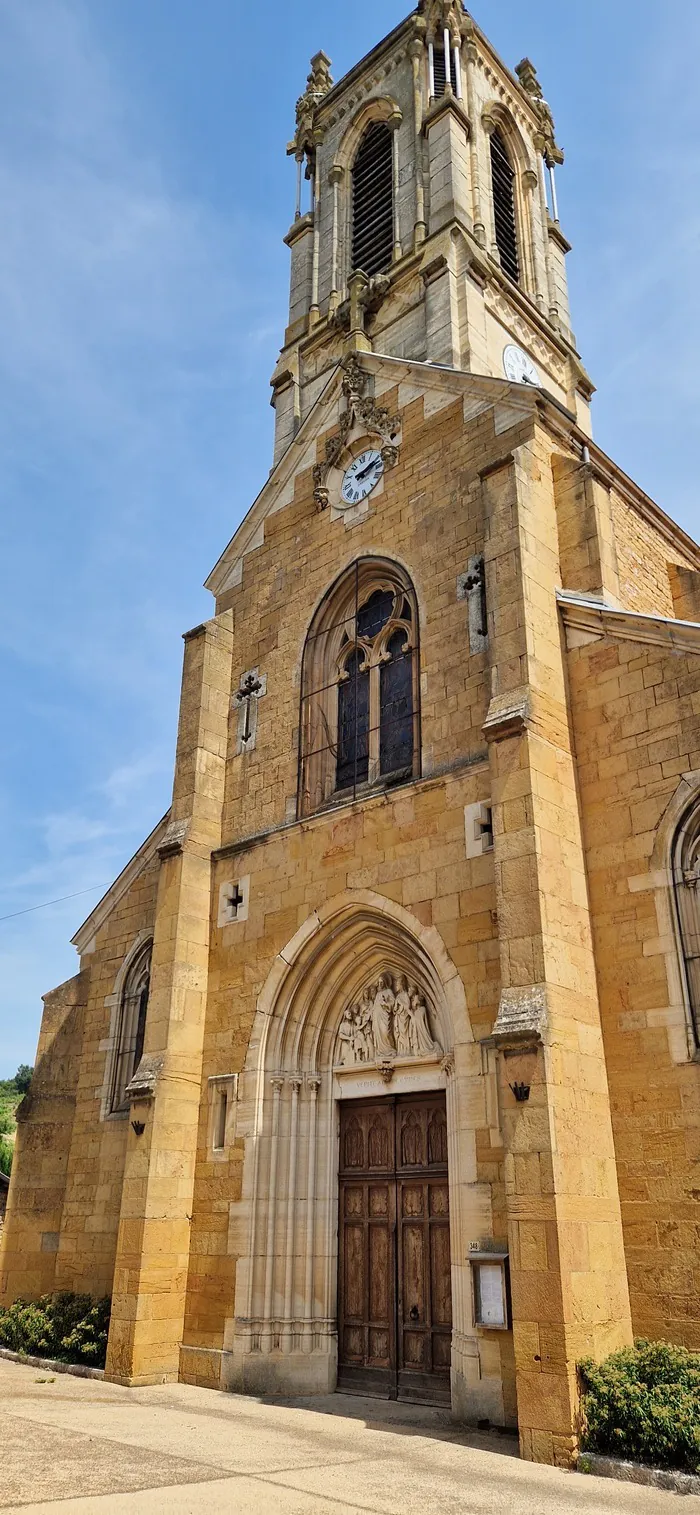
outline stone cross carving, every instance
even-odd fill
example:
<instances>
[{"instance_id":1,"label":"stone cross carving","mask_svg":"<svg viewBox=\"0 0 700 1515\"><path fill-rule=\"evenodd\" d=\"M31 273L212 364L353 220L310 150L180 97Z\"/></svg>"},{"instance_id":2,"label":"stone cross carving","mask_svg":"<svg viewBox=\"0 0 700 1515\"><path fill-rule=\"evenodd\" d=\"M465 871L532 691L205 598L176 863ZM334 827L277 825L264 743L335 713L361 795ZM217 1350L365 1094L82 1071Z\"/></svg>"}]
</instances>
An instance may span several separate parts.
<instances>
[{"instance_id":1,"label":"stone cross carving","mask_svg":"<svg viewBox=\"0 0 700 1515\"><path fill-rule=\"evenodd\" d=\"M429 1010L422 991L404 976L384 972L378 981L366 988L358 1000L346 1008L338 1031L336 1063L342 1067L368 1063L391 1066L396 1059L442 1056L442 1048L432 1035Z\"/></svg>"},{"instance_id":2,"label":"stone cross carving","mask_svg":"<svg viewBox=\"0 0 700 1515\"><path fill-rule=\"evenodd\" d=\"M266 676L259 676L257 668L246 672L242 676L239 687L234 696L234 704L239 712L237 751L239 753L252 750L255 745L258 714L258 701L266 694Z\"/></svg>"}]
</instances>

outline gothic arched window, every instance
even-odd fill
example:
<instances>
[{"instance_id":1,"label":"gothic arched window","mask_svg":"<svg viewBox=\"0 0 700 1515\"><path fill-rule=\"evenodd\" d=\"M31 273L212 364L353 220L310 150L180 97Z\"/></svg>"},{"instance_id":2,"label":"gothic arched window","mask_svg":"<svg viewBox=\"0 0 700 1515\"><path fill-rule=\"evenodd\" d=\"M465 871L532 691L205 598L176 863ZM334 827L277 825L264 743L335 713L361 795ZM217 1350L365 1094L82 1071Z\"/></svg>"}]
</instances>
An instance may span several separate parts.
<instances>
[{"instance_id":1,"label":"gothic arched window","mask_svg":"<svg viewBox=\"0 0 700 1515\"><path fill-rule=\"evenodd\" d=\"M130 1103L126 1097L126 1089L141 1059L143 1051L151 969L152 941L147 941L136 953L128 968L122 987L119 1002L109 1107L111 1114L128 1109Z\"/></svg>"},{"instance_id":2,"label":"gothic arched window","mask_svg":"<svg viewBox=\"0 0 700 1515\"><path fill-rule=\"evenodd\" d=\"M372 557L357 560L327 594L308 633L303 664L300 728L299 815L307 815L329 803L353 797L374 787L394 784L411 778L419 772L419 687L417 602L408 574L392 563Z\"/></svg>"},{"instance_id":3,"label":"gothic arched window","mask_svg":"<svg viewBox=\"0 0 700 1515\"><path fill-rule=\"evenodd\" d=\"M496 126L491 133L490 144L494 216L496 242L503 271L517 283L520 278L520 273L515 204L515 173L503 134Z\"/></svg>"},{"instance_id":4,"label":"gothic arched window","mask_svg":"<svg viewBox=\"0 0 700 1515\"><path fill-rule=\"evenodd\" d=\"M392 261L394 237L393 180L393 153L392 132L385 123L375 121L368 126L361 140L352 168L352 271L362 270L368 277L389 269Z\"/></svg>"},{"instance_id":5,"label":"gothic arched window","mask_svg":"<svg viewBox=\"0 0 700 1515\"><path fill-rule=\"evenodd\" d=\"M695 1045L700 1047L700 803L687 813L676 834L673 852L673 878L686 988Z\"/></svg>"}]
</instances>

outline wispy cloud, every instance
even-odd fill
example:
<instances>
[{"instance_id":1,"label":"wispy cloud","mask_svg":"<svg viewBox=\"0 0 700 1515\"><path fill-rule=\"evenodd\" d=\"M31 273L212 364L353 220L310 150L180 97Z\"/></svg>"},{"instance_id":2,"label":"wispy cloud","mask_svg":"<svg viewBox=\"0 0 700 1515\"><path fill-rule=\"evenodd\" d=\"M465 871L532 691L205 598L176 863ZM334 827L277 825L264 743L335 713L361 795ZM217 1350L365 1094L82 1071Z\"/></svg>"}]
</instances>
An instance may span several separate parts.
<instances>
[{"instance_id":1,"label":"wispy cloud","mask_svg":"<svg viewBox=\"0 0 700 1515\"><path fill-rule=\"evenodd\" d=\"M3 832L0 896L4 913L110 881L169 804L182 630L209 612L199 584L247 500L225 506L224 492L234 439L226 419L250 365L261 363L274 322L263 273L242 275L242 227L183 185L149 116L149 105L119 72L99 30L100 14L83 0L0 0L3 46L0 56L0 332L0 490L11 506L0 543L0 646L3 650L3 707L10 717L0 761L0 816ZM68 939L90 899L6 922L0 932L0 1062L7 1066L32 1055L42 991L76 968Z\"/></svg>"}]
</instances>

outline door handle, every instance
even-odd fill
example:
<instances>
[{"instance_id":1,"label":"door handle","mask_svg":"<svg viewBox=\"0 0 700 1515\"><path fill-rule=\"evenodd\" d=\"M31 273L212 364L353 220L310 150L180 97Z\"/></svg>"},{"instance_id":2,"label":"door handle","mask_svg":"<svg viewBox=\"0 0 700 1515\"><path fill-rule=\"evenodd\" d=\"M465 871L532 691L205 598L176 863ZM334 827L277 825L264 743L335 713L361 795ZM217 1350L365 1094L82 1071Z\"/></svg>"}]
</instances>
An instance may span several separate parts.
<instances>
[{"instance_id":1,"label":"door handle","mask_svg":"<svg viewBox=\"0 0 700 1515\"><path fill-rule=\"evenodd\" d=\"M418 1307L414 1305L410 1311L410 1319L413 1321L419 1321L419 1312Z\"/></svg>"}]
</instances>

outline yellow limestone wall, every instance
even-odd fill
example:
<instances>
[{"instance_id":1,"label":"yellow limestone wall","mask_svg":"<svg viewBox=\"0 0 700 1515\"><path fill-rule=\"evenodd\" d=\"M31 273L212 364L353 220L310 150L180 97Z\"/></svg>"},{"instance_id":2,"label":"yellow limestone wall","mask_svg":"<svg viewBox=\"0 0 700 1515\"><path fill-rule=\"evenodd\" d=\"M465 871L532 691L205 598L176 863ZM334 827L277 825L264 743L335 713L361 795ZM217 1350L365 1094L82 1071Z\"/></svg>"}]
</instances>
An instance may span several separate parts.
<instances>
[{"instance_id":1,"label":"yellow limestone wall","mask_svg":"<svg viewBox=\"0 0 700 1515\"><path fill-rule=\"evenodd\" d=\"M687 1340L698 1297L690 1214L697 1068L662 1057L663 959L648 955L655 905L628 877L644 874L655 828L678 778L663 765L697 760L698 698L664 671L654 685L620 689L621 717L611 724L595 696L616 668L590 646L566 654L554 591L560 585L634 600L634 607L672 614L675 590L663 564L694 568L631 509L627 499L581 469L580 456L532 410L495 431L493 410L465 422L461 397L427 413L421 397L403 403L401 457L369 511L352 529L314 508L311 467L297 474L294 499L266 521L264 542L244 559L242 580L219 604L217 618L187 638L170 841L103 928L83 966L90 983L65 991L77 1070L74 1089L47 1057L47 1071L74 1101L57 1136L57 1182L36 1155L43 1116L38 1101L24 1123L11 1204L45 1186L23 1233L9 1217L4 1242L5 1298L18 1291L22 1265L39 1290L49 1280L115 1291L107 1374L130 1384L178 1377L215 1385L235 1303L235 1267L241 1244L229 1216L241 1193L242 1138L215 1160L208 1143L209 1079L243 1070L257 999L276 956L313 911L342 892L371 888L438 930L462 979L483 1076L468 1117L474 1128L474 1182L490 1192L493 1240L509 1242L515 1331L479 1334L479 1371L502 1379L504 1418L518 1421L524 1455L547 1461L570 1461L576 1434L575 1362L586 1352L600 1356L632 1337L618 1186L620 1184L635 1328L658 1319L665 1253L678 1268L663 1330ZM349 562L369 551L396 558L411 573L420 605L423 778L410 786L296 823L299 676L305 634L320 597ZM104 1002L135 933L156 923L145 1054L154 1071L153 1094L131 1108L146 1130L99 1119L109 1017ZM470 655L465 604L457 598L456 578L482 550L486 558L491 640L487 651ZM267 676L254 751L237 757L235 693L242 673L254 666ZM492 800L496 848L484 857L466 859L464 805ZM217 927L219 884L245 876L251 878L248 921ZM594 785L615 782L652 785L638 813L626 794L613 797L631 830L604 838L613 802ZM681 744L630 772L645 731ZM56 1273L40 1247L44 1230L62 1233ZM643 690L649 726L625 724ZM517 1080L532 1085L529 1104L517 1104L509 1088ZM662 737L658 688L668 690ZM381 397L391 411L400 405L396 390Z\"/></svg>"},{"instance_id":2,"label":"yellow limestone wall","mask_svg":"<svg viewBox=\"0 0 700 1515\"><path fill-rule=\"evenodd\" d=\"M660 827L684 774L700 770L700 655L684 655L662 646L605 638L571 650L568 656L574 736L578 757L584 835L633 1324L635 1334L666 1339L700 1350L700 1272L698 1265L700 1174L700 1069L689 1053L685 1017L668 975L678 956L668 905L670 893L663 865L666 847L655 857Z\"/></svg>"}]
</instances>

